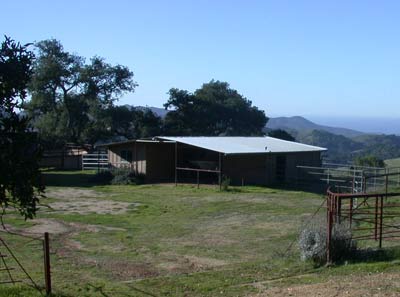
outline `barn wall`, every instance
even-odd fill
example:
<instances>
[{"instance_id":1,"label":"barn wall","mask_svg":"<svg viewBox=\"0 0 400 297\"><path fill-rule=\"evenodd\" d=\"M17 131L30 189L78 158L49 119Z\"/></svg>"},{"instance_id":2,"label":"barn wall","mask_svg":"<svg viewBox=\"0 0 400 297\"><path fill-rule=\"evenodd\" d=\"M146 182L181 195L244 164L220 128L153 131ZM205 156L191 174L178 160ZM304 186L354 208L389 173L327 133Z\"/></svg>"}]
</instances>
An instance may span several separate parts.
<instances>
[{"instance_id":1,"label":"barn wall","mask_svg":"<svg viewBox=\"0 0 400 297\"><path fill-rule=\"evenodd\" d=\"M146 174L146 148L145 143L126 143L124 144L119 144L113 145L108 147L108 156L109 162L111 166L116 168L123 167L129 167L137 172L142 174ZM132 162L128 163L121 158L121 154L123 150L127 151L131 151L132 155Z\"/></svg>"},{"instance_id":2,"label":"barn wall","mask_svg":"<svg viewBox=\"0 0 400 297\"><path fill-rule=\"evenodd\" d=\"M286 169L286 181L288 182L296 180L298 172L297 166L310 166L317 167L321 166L321 153L319 152L304 152L300 153L297 153L287 154Z\"/></svg>"},{"instance_id":3,"label":"barn wall","mask_svg":"<svg viewBox=\"0 0 400 297\"><path fill-rule=\"evenodd\" d=\"M259 185L272 185L280 182L284 182L288 183L295 182L298 172L297 165L310 166L321 166L321 152L301 152L299 153L265 154L249 154L227 155L223 156L222 161L222 170L224 175L230 178L232 185L250 184ZM109 146L108 151L109 162L114 167L119 167L126 166L127 163L120 159L122 150L130 150L132 153L132 162L128 165L135 171L145 174L148 182L169 182L174 180L175 170L175 144L171 143L136 142L138 143L128 143ZM284 181L277 179L277 159L280 156L285 156L286 160ZM186 159L191 160L191 154L184 157ZM203 149L196 148L197 152ZM185 156L181 153L180 158ZM199 159L200 154L198 153L197 159Z\"/></svg>"}]
</instances>

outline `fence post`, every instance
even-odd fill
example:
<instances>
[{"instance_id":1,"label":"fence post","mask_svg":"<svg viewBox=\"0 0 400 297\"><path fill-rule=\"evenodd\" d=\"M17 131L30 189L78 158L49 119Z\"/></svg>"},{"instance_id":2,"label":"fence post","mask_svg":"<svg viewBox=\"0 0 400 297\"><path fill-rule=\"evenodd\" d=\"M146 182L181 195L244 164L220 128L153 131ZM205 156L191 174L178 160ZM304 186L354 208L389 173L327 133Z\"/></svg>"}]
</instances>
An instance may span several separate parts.
<instances>
[{"instance_id":1,"label":"fence post","mask_svg":"<svg viewBox=\"0 0 400 297\"><path fill-rule=\"evenodd\" d=\"M52 290L51 283L50 261L50 257L49 240L49 233L45 231L44 236L43 246L44 256L44 265L45 283L46 295L48 296L50 295Z\"/></svg>"},{"instance_id":2,"label":"fence post","mask_svg":"<svg viewBox=\"0 0 400 297\"><path fill-rule=\"evenodd\" d=\"M100 152L98 149L97 154L97 171L99 174L100 170Z\"/></svg>"},{"instance_id":3,"label":"fence post","mask_svg":"<svg viewBox=\"0 0 400 297\"><path fill-rule=\"evenodd\" d=\"M330 182L329 175L330 177L330 170L328 167L327 178L327 184L331 183Z\"/></svg>"},{"instance_id":4,"label":"fence post","mask_svg":"<svg viewBox=\"0 0 400 297\"><path fill-rule=\"evenodd\" d=\"M380 218L379 229L380 227L379 234L380 232L379 241L379 248L382 248L382 244L383 228L383 209L384 197L382 194L380 201Z\"/></svg>"},{"instance_id":5,"label":"fence post","mask_svg":"<svg viewBox=\"0 0 400 297\"><path fill-rule=\"evenodd\" d=\"M398 174L397 185L399 188L400 184L400 168L398 168Z\"/></svg>"},{"instance_id":6,"label":"fence post","mask_svg":"<svg viewBox=\"0 0 400 297\"><path fill-rule=\"evenodd\" d=\"M352 225L353 209L353 198L350 198L349 205L349 219L350 229Z\"/></svg>"},{"instance_id":7,"label":"fence post","mask_svg":"<svg viewBox=\"0 0 400 297\"><path fill-rule=\"evenodd\" d=\"M378 230L378 201L379 201L378 196L376 196L375 201L375 212L374 233L374 238L376 242L379 239L377 238Z\"/></svg>"},{"instance_id":8,"label":"fence post","mask_svg":"<svg viewBox=\"0 0 400 297\"><path fill-rule=\"evenodd\" d=\"M326 252L327 258L327 264L330 264L332 260L331 257L331 245L332 229L332 225L333 221L332 214L332 198L329 194L327 200L327 244L327 254Z\"/></svg>"}]
</instances>

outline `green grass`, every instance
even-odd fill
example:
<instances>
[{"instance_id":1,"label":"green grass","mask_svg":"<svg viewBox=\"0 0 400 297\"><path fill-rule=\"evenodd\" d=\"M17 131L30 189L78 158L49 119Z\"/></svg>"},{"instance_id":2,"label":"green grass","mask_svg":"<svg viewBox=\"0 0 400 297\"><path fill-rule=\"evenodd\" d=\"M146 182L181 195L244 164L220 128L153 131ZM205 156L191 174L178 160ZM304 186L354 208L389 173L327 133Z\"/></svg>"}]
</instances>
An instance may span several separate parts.
<instances>
[{"instance_id":1,"label":"green grass","mask_svg":"<svg viewBox=\"0 0 400 297\"><path fill-rule=\"evenodd\" d=\"M391 167L400 167L400 158L396 158L394 159L388 159L384 161L386 166Z\"/></svg>"},{"instance_id":2,"label":"green grass","mask_svg":"<svg viewBox=\"0 0 400 297\"><path fill-rule=\"evenodd\" d=\"M277 279L270 286L286 286L295 284L323 282L333 277L373 272L398 271L398 250L393 249L389 258L373 258L368 262L356 262L331 268L316 268L310 263L300 261L296 245L286 252L290 244L296 239L300 227L318 207L323 200L323 196L297 191L289 191L259 187L233 187L227 192L221 192L214 186L204 186L199 188L183 185L100 186L90 183L91 172L67 172L47 171L44 177L49 184L47 198L41 202L50 204L62 201L55 191L90 190L77 197L64 196L74 202L89 200L94 205L102 203L136 203L125 212L117 214L110 213L100 214L90 211L80 214L43 208L38 214L37 218L50 220L51 224L60 223L68 228L68 232L51 234L53 287L58 296L239 296L256 292L254 283ZM38 284L43 286L41 242L6 234L2 237L8 242L31 275ZM19 287L0 288L0 296L38 296L33 290L23 286ZM11 212L4 220L19 231L31 229L37 222L25 222ZM25 280L23 274L16 271L21 279Z\"/></svg>"}]
</instances>

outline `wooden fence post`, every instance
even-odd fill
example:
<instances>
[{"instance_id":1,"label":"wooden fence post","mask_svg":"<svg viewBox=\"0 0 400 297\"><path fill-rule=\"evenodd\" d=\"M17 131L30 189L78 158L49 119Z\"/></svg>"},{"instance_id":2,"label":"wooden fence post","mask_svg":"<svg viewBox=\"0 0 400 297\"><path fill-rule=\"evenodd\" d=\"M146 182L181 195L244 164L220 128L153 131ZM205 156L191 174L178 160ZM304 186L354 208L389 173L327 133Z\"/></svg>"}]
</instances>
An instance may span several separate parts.
<instances>
[{"instance_id":1,"label":"wooden fence post","mask_svg":"<svg viewBox=\"0 0 400 297\"><path fill-rule=\"evenodd\" d=\"M49 233L45 231L44 236L43 246L44 256L44 265L45 283L46 295L48 296L50 295L52 290L51 283L50 261L50 257L49 240Z\"/></svg>"},{"instance_id":2,"label":"wooden fence post","mask_svg":"<svg viewBox=\"0 0 400 297\"><path fill-rule=\"evenodd\" d=\"M332 197L329 195L328 194L327 201L327 244L326 242L327 246L326 245L327 251L326 255L327 257L327 264L330 264L332 261L331 247L332 231L333 218L332 211Z\"/></svg>"}]
</instances>

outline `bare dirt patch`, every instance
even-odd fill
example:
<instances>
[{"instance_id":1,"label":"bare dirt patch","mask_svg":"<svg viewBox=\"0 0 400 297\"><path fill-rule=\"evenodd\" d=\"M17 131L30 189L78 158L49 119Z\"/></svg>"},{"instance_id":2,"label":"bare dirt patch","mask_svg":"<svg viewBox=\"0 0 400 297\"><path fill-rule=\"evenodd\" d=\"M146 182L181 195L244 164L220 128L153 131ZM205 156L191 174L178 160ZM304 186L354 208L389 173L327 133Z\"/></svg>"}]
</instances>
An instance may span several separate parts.
<instances>
[{"instance_id":1,"label":"bare dirt patch","mask_svg":"<svg viewBox=\"0 0 400 297\"><path fill-rule=\"evenodd\" d=\"M11 232L16 234L27 235L42 235L46 232L57 235L66 233L70 231L69 226L63 222L53 219L34 219L29 221L34 225L32 227L24 228L19 228L6 224L0 227L2 230Z\"/></svg>"},{"instance_id":2,"label":"bare dirt patch","mask_svg":"<svg viewBox=\"0 0 400 297\"><path fill-rule=\"evenodd\" d=\"M57 220L53 219L35 219L31 222L35 224L33 227L27 228L23 230L24 233L33 234L42 234L46 232L48 232L52 234L60 234L68 232L70 229L66 224Z\"/></svg>"},{"instance_id":3,"label":"bare dirt patch","mask_svg":"<svg viewBox=\"0 0 400 297\"><path fill-rule=\"evenodd\" d=\"M103 199L111 195L97 192L93 190L70 188L66 188L62 189L59 189L48 191L47 196L58 200L49 204L51 211L62 212L72 214L81 214L83 215L92 213L101 214L122 214L139 205L138 203L132 203L108 200ZM95 199L100 198L102 199Z\"/></svg>"},{"instance_id":4,"label":"bare dirt patch","mask_svg":"<svg viewBox=\"0 0 400 297\"><path fill-rule=\"evenodd\" d=\"M204 257L200 257L192 255L188 255L182 256L171 253L164 253L163 256L167 259L157 266L161 268L173 273L184 273L209 269L226 265L228 263L219 259Z\"/></svg>"},{"instance_id":5,"label":"bare dirt patch","mask_svg":"<svg viewBox=\"0 0 400 297\"><path fill-rule=\"evenodd\" d=\"M66 199L72 199L91 198L97 198L106 197L106 195L103 193L88 189L67 188L63 188L61 189L53 189L47 192L46 195L47 197L65 200ZM107 194L107 197L109 195L111 194Z\"/></svg>"},{"instance_id":6,"label":"bare dirt patch","mask_svg":"<svg viewBox=\"0 0 400 297\"><path fill-rule=\"evenodd\" d=\"M120 202L107 200L103 200L91 199L87 198L83 200L76 199L67 201L59 201L50 203L50 207L55 211L60 211L65 213L76 214L83 214L83 215L92 213L101 214L122 214L127 212L130 207L139 205L134 203Z\"/></svg>"},{"instance_id":7,"label":"bare dirt patch","mask_svg":"<svg viewBox=\"0 0 400 297\"><path fill-rule=\"evenodd\" d=\"M298 297L314 297L318 296L331 297L360 297L365 296L369 297L376 296L400 296L400 274L388 273L381 273L379 274L369 274L361 276L357 276L337 277L326 282L314 284L298 285L283 288L281 287L271 287L267 282L263 283L258 283L254 286L261 291L260 293L253 295L249 295L249 297L289 296Z\"/></svg>"}]
</instances>

